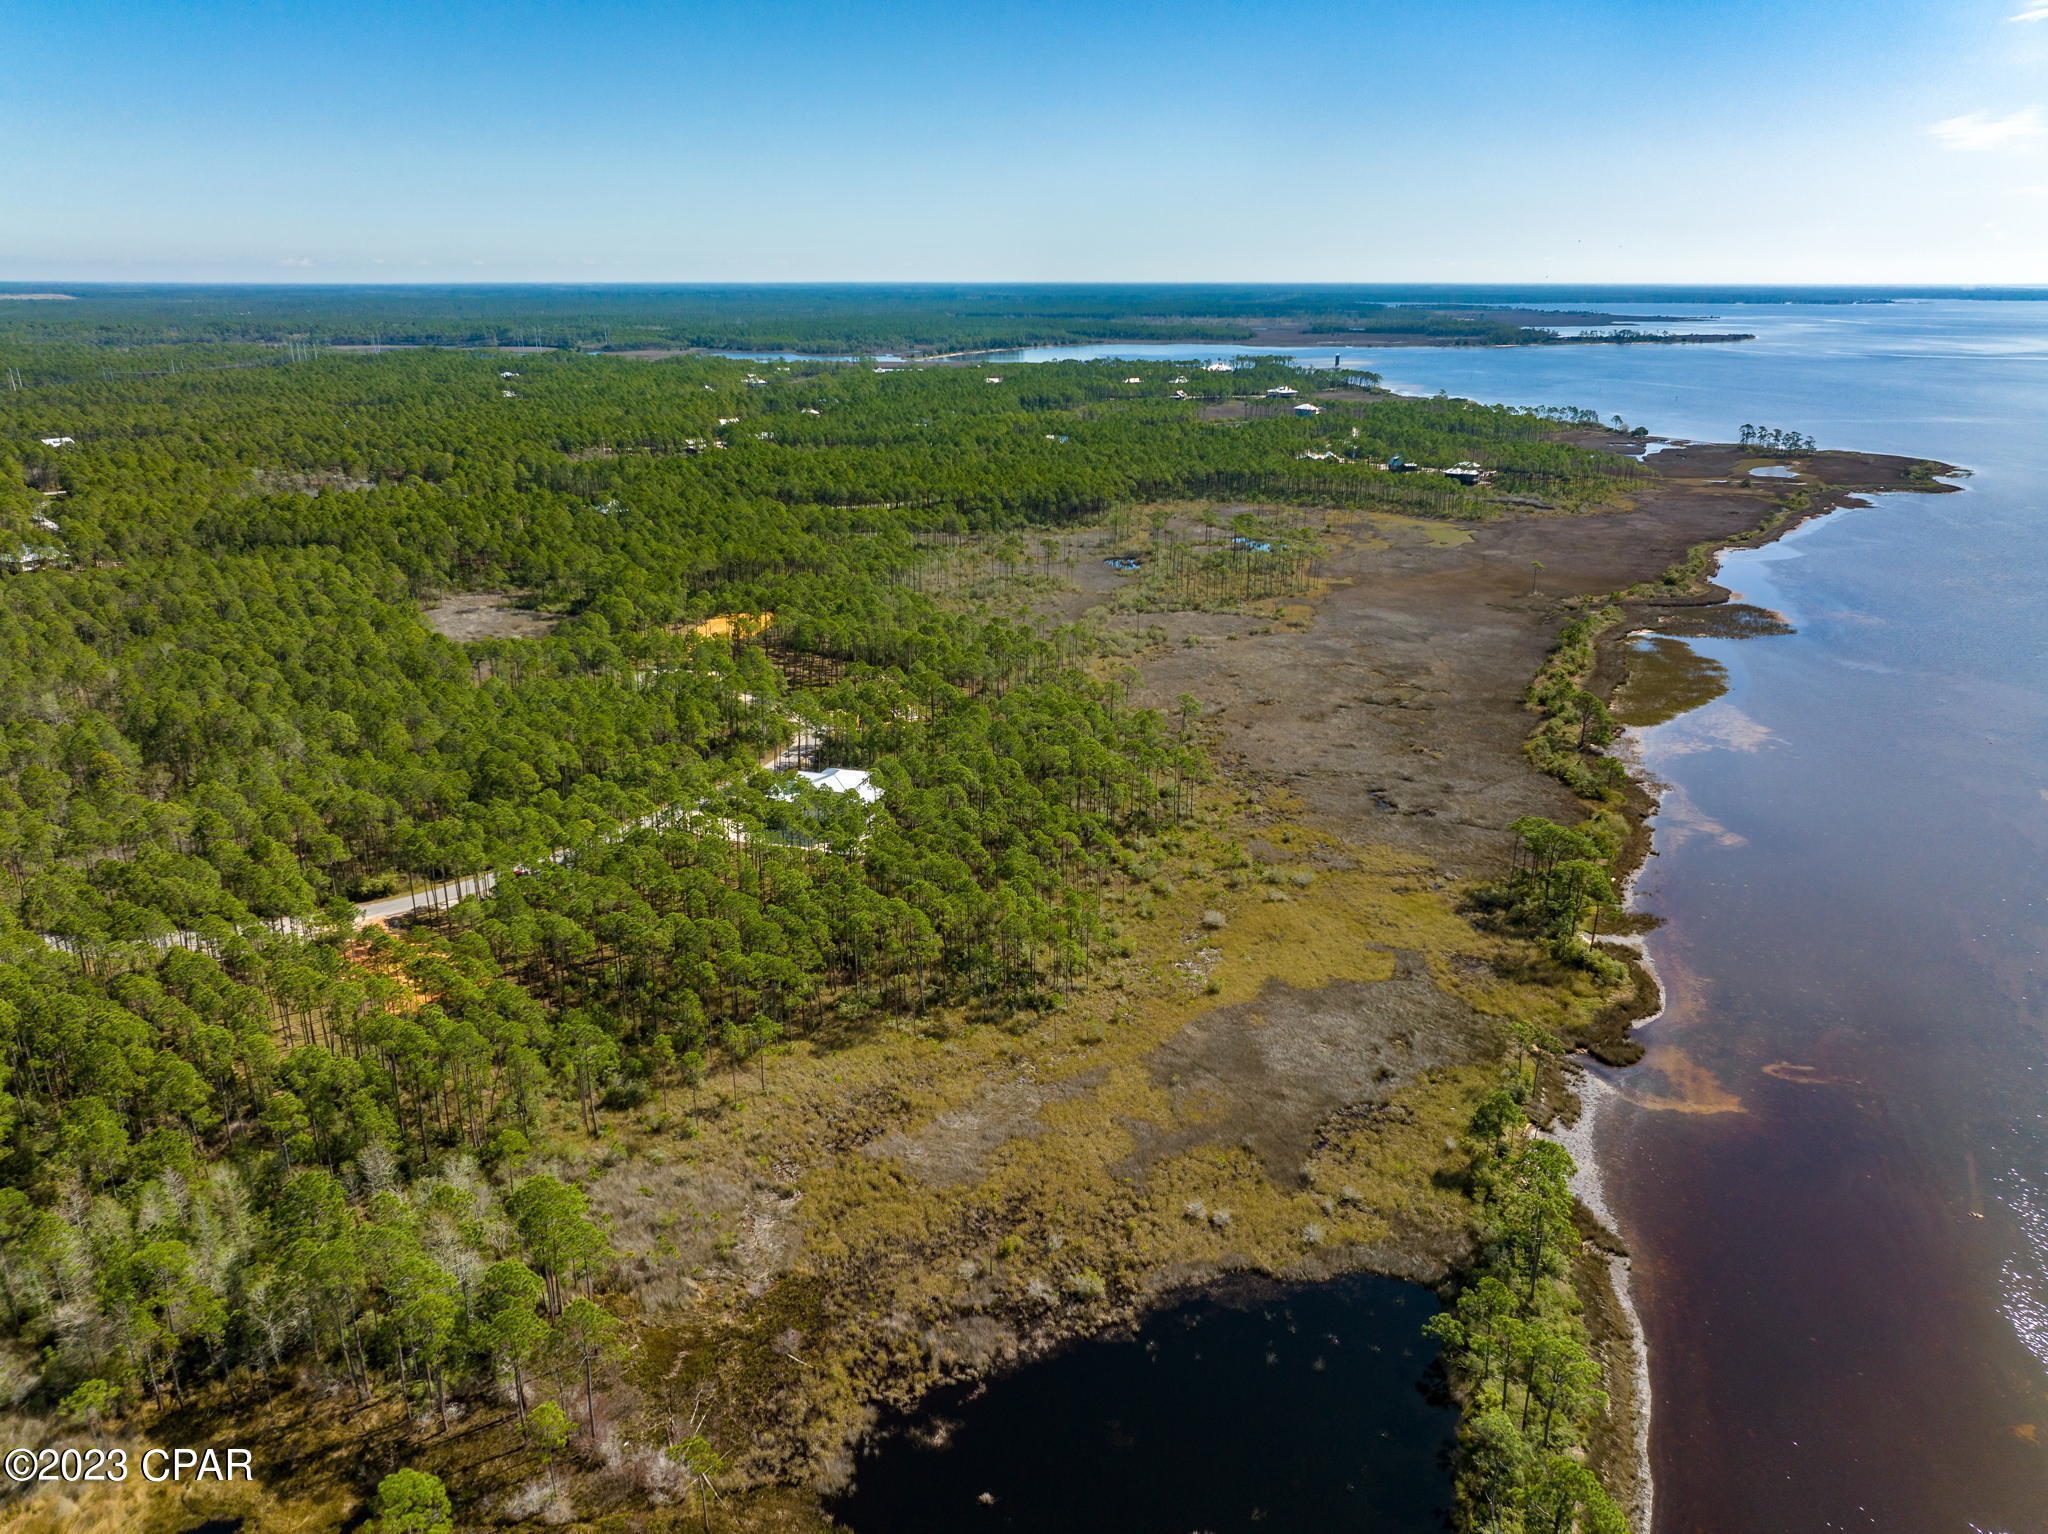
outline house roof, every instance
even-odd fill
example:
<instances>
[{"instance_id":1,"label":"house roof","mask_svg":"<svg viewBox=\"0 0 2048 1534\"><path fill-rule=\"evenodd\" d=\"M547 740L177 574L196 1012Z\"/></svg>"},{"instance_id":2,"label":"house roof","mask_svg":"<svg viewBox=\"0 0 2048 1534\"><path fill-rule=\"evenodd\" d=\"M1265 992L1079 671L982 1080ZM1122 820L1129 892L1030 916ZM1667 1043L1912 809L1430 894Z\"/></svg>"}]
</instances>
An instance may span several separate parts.
<instances>
[{"instance_id":1,"label":"house roof","mask_svg":"<svg viewBox=\"0 0 2048 1534\"><path fill-rule=\"evenodd\" d=\"M853 792L865 803L874 803L882 797L882 791L871 782L870 774L863 770L840 767L821 770L801 771L796 775L812 786L834 792Z\"/></svg>"}]
</instances>

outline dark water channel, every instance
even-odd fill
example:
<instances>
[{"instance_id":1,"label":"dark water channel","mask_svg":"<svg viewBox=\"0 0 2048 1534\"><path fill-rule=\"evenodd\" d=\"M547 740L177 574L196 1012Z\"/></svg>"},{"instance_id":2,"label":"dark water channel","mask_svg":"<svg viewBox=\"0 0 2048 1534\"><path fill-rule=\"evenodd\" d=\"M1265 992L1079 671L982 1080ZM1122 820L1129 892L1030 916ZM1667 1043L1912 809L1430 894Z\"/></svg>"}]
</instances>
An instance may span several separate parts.
<instances>
[{"instance_id":1,"label":"dark water channel","mask_svg":"<svg viewBox=\"0 0 2048 1534\"><path fill-rule=\"evenodd\" d=\"M1133 1336L1085 1341L985 1386L944 1392L916 1420L890 1423L858 1465L854 1490L832 1511L857 1534L1277 1534L1435 1534L1446 1527L1451 1495L1448 1459L1456 1416L1441 1391L1434 1346L1419 1329L1439 1307L1430 1291L1392 1279L1360 1276L1308 1287L1254 1286L1186 1301L1147 1320Z\"/></svg>"}]
</instances>

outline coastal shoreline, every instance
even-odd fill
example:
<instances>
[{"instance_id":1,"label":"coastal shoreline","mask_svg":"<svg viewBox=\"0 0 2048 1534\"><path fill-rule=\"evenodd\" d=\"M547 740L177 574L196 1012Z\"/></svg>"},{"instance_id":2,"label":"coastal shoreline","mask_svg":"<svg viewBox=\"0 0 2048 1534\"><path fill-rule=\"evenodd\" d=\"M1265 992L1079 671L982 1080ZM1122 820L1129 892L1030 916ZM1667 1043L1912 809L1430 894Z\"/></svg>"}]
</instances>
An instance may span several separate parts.
<instances>
[{"instance_id":1,"label":"coastal shoreline","mask_svg":"<svg viewBox=\"0 0 2048 1534\"><path fill-rule=\"evenodd\" d=\"M1609 1196L1608 1165L1599 1152L1600 1124L1623 1093L1609 1080L1581 1068L1572 1084L1569 1118L1541 1131L1569 1150L1578 1169L1572 1191L1598 1234L1613 1238L1613 1247L1600 1243L1601 1283L1610 1289L1620 1324L1604 1341L1626 1349L1633 1386L1627 1407L1609 1412L1633 1449L1634 1482L1616 1494L1633 1528L1647 1534L1655 1527L1655 1477L1651 1451L1656 1385L1627 1234ZM1681 615L1701 634L1716 632L1710 614L1742 606L1740 595L1720 582L1721 566L1730 553L1765 547L1838 510L1868 508L1868 494L1943 493L1960 487L1944 481L1963 471L1948 465L1929 465L1928 481L1857 488L1829 487L1747 534L1726 540L1708 551L1705 567L1683 591L1659 602L1620 601L1621 616L1596 639L1595 690L1610 704L1633 671L1630 640L1666 631L1656 625ZM1671 786L1656 778L1643 760L1640 731L1631 727L1608 755L1621 762L1628 776L1623 813L1631 829L1619 872L1620 907L1636 923L1654 926L1655 914L1641 903L1640 883L1655 849L1656 823ZM1620 1036L1603 1042L1626 1046L1612 1067L1625 1070L1641 1053L1636 1034L1663 1015L1666 993L1653 956L1639 932L1605 936L1599 946L1625 962L1636 979L1636 1005L1607 1020L1620 1026ZM1588 1296L1591 1315L1605 1309L1596 1293ZM1878 455L1847 455L1874 461Z\"/></svg>"},{"instance_id":2,"label":"coastal shoreline","mask_svg":"<svg viewBox=\"0 0 2048 1534\"><path fill-rule=\"evenodd\" d=\"M1571 1091L1578 1104L1575 1118L1539 1132L1564 1147L1577 1167L1571 1182L1573 1195L1593 1227L1589 1249L1590 1263L1582 1265L1578 1283L1596 1345L1604 1354L1622 1353L1621 1366L1610 1374L1611 1382L1627 1381L1627 1395L1619 1406L1611 1404L1608 1415L1632 1462L1630 1476L1620 1476L1610 1456L1604 1479L1633 1530L1646 1534L1654 1527L1655 1480L1650 1451L1654 1404L1648 1341L1635 1295L1633 1263L1607 1195L1605 1168L1596 1150L1597 1123L1602 1103L1616 1091L1601 1078L1581 1073Z\"/></svg>"}]
</instances>

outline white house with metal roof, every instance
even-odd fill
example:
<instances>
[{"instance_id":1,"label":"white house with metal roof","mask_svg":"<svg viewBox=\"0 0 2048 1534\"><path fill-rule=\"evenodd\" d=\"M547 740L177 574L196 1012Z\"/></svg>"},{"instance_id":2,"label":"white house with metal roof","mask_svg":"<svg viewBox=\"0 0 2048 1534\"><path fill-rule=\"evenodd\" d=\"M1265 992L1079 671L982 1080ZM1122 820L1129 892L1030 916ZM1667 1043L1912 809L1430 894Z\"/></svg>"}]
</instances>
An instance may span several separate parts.
<instances>
[{"instance_id":1,"label":"white house with metal roof","mask_svg":"<svg viewBox=\"0 0 2048 1534\"><path fill-rule=\"evenodd\" d=\"M840 767L818 770L799 771L796 776L814 787L837 793L854 793L863 803L872 804L882 798L882 790L872 783L870 774L864 770Z\"/></svg>"}]
</instances>

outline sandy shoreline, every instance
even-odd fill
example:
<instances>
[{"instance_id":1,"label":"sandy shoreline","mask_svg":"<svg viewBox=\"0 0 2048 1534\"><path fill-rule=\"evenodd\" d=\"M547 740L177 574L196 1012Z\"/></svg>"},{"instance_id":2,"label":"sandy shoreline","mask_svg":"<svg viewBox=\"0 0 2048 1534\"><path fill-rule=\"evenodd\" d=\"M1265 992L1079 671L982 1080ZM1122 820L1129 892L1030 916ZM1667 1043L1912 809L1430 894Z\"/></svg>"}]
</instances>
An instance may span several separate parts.
<instances>
[{"instance_id":1,"label":"sandy shoreline","mask_svg":"<svg viewBox=\"0 0 2048 1534\"><path fill-rule=\"evenodd\" d=\"M1625 1353L1631 1396L1627 1412L1614 1412L1633 1453L1633 1482L1609 1489L1615 1492L1631 1527L1644 1534L1654 1527L1655 1481L1650 1452L1654 1399L1647 1338L1634 1292L1632 1259L1624 1253L1603 1247L1597 1252L1621 1320L1618 1340ZM1573 1086L1580 1105L1577 1120L1541 1132L1571 1153L1577 1170L1571 1182L1574 1197L1600 1227L1620 1239L1619 1225L1607 1197L1604 1166L1596 1150L1599 1110L1616 1091L1600 1077L1582 1074Z\"/></svg>"}]
</instances>

